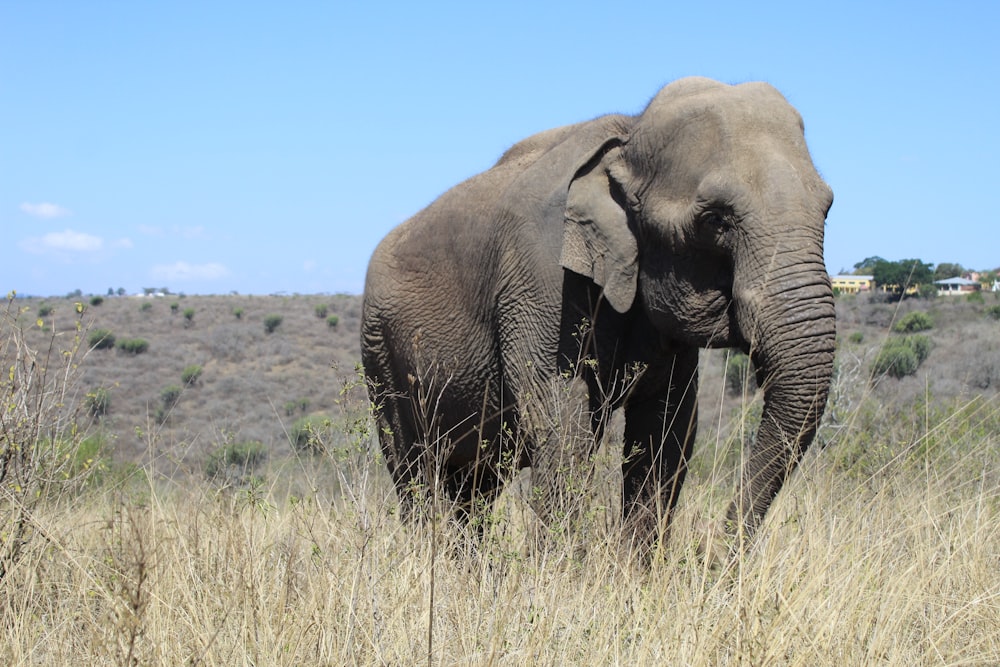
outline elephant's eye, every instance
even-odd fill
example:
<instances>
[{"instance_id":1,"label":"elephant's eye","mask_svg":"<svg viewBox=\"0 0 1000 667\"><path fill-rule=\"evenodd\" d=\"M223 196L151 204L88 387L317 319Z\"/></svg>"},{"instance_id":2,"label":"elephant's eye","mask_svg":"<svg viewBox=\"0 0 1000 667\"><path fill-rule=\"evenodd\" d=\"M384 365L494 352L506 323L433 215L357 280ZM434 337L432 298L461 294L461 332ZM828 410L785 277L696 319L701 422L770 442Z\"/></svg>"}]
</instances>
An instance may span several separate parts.
<instances>
[{"instance_id":1,"label":"elephant's eye","mask_svg":"<svg viewBox=\"0 0 1000 667\"><path fill-rule=\"evenodd\" d=\"M714 206L710 206L702 209L697 216L697 222L701 226L713 228L719 231L728 229L733 226L734 215L732 210L727 207Z\"/></svg>"}]
</instances>

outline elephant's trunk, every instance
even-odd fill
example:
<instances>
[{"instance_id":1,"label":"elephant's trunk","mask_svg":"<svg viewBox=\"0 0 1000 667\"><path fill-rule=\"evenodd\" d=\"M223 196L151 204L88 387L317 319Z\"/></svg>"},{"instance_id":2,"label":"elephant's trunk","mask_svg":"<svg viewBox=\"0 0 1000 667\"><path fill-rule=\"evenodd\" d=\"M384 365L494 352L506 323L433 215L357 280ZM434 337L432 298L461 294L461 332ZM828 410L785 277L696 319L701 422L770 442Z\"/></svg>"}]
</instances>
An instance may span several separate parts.
<instances>
[{"instance_id":1,"label":"elephant's trunk","mask_svg":"<svg viewBox=\"0 0 1000 667\"><path fill-rule=\"evenodd\" d=\"M831 286L822 258L822 243L812 239L800 239L796 249L788 250L789 238L782 243L787 251L761 259L754 282L737 295L737 321L748 343L764 398L763 412L755 441L744 457L738 494L728 512L729 526L734 530L742 527L745 536L753 533L788 475L795 467L814 437L826 405L833 368L835 340L835 313Z\"/></svg>"}]
</instances>

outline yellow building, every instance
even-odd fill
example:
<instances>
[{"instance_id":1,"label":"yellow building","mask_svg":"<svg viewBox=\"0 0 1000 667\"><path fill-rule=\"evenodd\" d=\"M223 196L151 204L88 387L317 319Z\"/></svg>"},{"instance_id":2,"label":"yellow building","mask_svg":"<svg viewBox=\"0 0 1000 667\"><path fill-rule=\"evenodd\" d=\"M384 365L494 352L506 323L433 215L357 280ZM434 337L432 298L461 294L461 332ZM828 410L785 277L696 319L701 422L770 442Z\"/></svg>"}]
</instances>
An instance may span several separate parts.
<instances>
[{"instance_id":1,"label":"yellow building","mask_svg":"<svg viewBox=\"0 0 1000 667\"><path fill-rule=\"evenodd\" d=\"M868 292L873 290L875 285L873 276L867 275L838 275L836 276L831 276L832 287L840 294L857 294L861 292Z\"/></svg>"}]
</instances>

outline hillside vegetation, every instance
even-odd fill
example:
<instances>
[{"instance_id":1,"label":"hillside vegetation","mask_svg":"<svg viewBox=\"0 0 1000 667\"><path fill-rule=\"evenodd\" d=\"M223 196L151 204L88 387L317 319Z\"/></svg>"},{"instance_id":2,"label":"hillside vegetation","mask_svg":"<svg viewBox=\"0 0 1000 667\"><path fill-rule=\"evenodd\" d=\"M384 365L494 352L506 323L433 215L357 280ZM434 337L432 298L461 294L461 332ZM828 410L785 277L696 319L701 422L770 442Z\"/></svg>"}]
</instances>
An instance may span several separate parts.
<instances>
[{"instance_id":1,"label":"hillside vegetation","mask_svg":"<svg viewBox=\"0 0 1000 667\"><path fill-rule=\"evenodd\" d=\"M668 542L649 566L636 563L615 538L615 428L598 455L593 497L579 524L537 546L538 527L514 483L487 518L486 540L476 552L447 521L404 528L378 454L363 385L357 379L359 297L339 296L115 298L79 309L71 299L15 300L3 316L0 352L6 373L0 440L0 614L5 633L1 664L543 664L649 664L665 661L691 665L994 664L1000 662L1000 348L1000 322L992 316L995 298L874 303L863 297L838 299L838 372L818 441L780 495L753 545L731 561L720 551L715 527L726 509L743 443L750 442L760 407L739 357L722 350L704 352L699 442ZM905 337L925 336L914 372L871 377L880 353ZM115 345L91 350L93 330L105 330L94 344L114 335Z\"/></svg>"}]
</instances>

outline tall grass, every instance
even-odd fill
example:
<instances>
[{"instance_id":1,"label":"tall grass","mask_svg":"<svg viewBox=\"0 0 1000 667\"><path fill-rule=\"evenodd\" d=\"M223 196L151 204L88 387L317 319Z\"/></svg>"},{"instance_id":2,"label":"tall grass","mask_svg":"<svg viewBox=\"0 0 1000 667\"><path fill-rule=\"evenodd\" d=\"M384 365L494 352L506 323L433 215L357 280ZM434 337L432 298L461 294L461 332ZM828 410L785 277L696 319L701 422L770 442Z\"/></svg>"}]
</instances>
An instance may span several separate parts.
<instances>
[{"instance_id":1,"label":"tall grass","mask_svg":"<svg viewBox=\"0 0 1000 667\"><path fill-rule=\"evenodd\" d=\"M0 664L285 665L322 664L687 664L692 665L997 664L1000 655L1000 402L972 397L942 405L926 396L907 411L889 415L872 399L867 384L842 367L828 421L815 445L779 496L749 551L728 563L703 557L708 525L723 515L732 490L732 472L744 435L753 429L755 399L748 397L729 438L706 434L698 444L668 543L657 561L642 567L620 549L613 531L589 531L585 549L531 549L529 524L534 520L514 483L496 506L486 541L471 554L460 531L445 520L404 527L397 518L397 503L372 442L372 426L360 387L346 386L318 453L268 461L261 485L221 488L197 477L162 477L148 467L132 482L111 481L82 490L77 485L51 485L31 509L21 551L0 580ZM20 506L8 492L0 500L4 512Z\"/></svg>"}]
</instances>

